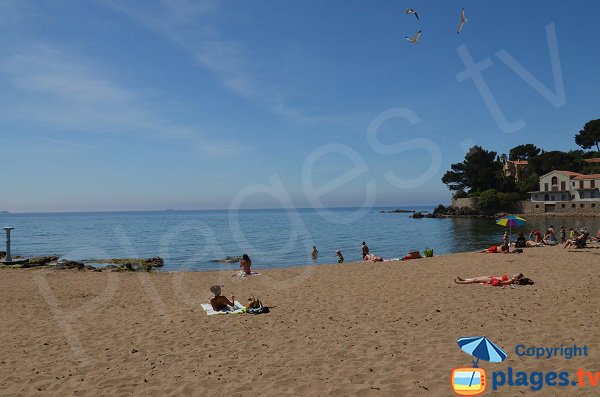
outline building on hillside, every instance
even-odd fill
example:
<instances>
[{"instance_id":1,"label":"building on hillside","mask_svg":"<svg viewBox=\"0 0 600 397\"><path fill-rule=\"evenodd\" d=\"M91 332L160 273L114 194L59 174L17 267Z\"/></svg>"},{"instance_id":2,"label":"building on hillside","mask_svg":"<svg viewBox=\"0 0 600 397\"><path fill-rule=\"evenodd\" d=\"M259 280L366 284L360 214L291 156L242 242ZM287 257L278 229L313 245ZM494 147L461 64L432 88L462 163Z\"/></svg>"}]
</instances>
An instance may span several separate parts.
<instances>
[{"instance_id":1,"label":"building on hillside","mask_svg":"<svg viewBox=\"0 0 600 397\"><path fill-rule=\"evenodd\" d=\"M503 167L504 175L508 177L513 177L515 181L520 181L523 176L523 172L528 166L528 160L508 160L504 162Z\"/></svg>"},{"instance_id":2,"label":"building on hillside","mask_svg":"<svg viewBox=\"0 0 600 397\"><path fill-rule=\"evenodd\" d=\"M595 174L587 175L569 171L555 170L540 177L540 186L539 191L530 192L531 201L527 204L524 212L600 212L600 174Z\"/></svg>"},{"instance_id":3,"label":"building on hillside","mask_svg":"<svg viewBox=\"0 0 600 397\"><path fill-rule=\"evenodd\" d=\"M595 158L585 159L583 161L589 164L600 164L600 156L599 158Z\"/></svg>"}]
</instances>

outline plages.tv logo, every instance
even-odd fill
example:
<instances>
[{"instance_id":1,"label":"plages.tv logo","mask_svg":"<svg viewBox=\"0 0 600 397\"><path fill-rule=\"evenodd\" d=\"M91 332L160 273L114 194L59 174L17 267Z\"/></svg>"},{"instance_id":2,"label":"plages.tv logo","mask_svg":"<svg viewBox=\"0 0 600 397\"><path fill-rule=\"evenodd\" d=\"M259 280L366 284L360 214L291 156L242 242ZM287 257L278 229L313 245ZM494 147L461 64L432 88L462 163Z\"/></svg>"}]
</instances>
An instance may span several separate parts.
<instances>
[{"instance_id":1,"label":"plages.tv logo","mask_svg":"<svg viewBox=\"0 0 600 397\"><path fill-rule=\"evenodd\" d=\"M486 389L487 385L486 373L484 369L477 367L480 360L498 363L504 361L507 357L507 353L484 336L476 337L462 337L458 339L458 346L466 353L474 357L473 363L473 367L464 367L456 368L452 370L450 382L454 393L461 396L476 396L484 393Z\"/></svg>"}]
</instances>

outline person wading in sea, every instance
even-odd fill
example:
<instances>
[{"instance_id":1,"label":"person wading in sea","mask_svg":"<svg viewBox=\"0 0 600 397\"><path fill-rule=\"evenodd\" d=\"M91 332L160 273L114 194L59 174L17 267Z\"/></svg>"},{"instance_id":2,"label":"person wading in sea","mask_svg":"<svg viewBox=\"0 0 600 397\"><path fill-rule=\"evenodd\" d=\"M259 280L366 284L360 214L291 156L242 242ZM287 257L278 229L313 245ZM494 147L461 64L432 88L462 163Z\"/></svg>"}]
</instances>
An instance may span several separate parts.
<instances>
[{"instance_id":1,"label":"person wading in sea","mask_svg":"<svg viewBox=\"0 0 600 397\"><path fill-rule=\"evenodd\" d=\"M369 249L364 240L362 243L362 248L361 246L362 252L362 258L364 261L365 257L369 254Z\"/></svg>"}]
</instances>

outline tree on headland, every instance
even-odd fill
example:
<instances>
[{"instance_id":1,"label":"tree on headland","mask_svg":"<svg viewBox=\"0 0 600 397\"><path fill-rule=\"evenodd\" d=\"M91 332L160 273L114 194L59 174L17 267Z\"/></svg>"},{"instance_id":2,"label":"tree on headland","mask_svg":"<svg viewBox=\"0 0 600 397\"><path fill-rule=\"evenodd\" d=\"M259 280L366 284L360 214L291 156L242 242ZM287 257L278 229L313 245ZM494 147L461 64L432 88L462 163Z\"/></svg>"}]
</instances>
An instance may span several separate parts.
<instances>
[{"instance_id":1,"label":"tree on headland","mask_svg":"<svg viewBox=\"0 0 600 397\"><path fill-rule=\"evenodd\" d=\"M544 152L539 155L534 157L529 160L529 167L532 172L540 176L554 170L562 170L576 172L582 172L583 162L581 155L581 151L571 151L567 152L557 151L550 151L548 152Z\"/></svg>"},{"instance_id":2,"label":"tree on headland","mask_svg":"<svg viewBox=\"0 0 600 397\"><path fill-rule=\"evenodd\" d=\"M509 160L513 161L518 160L530 160L530 158L540 155L541 150L532 144L523 144L525 145L520 145L510 149L509 156Z\"/></svg>"},{"instance_id":3,"label":"tree on headland","mask_svg":"<svg viewBox=\"0 0 600 397\"><path fill-rule=\"evenodd\" d=\"M597 120L592 120L586 123L583 128L575 137L575 143L584 149L590 149L595 146L597 151L600 152L600 119L595 119Z\"/></svg>"},{"instance_id":4,"label":"tree on headland","mask_svg":"<svg viewBox=\"0 0 600 397\"><path fill-rule=\"evenodd\" d=\"M447 185L450 190L472 193L479 192L490 189L497 189L502 187L504 183L504 178L502 170L502 164L497 157L497 153L492 151L487 151L479 146L474 146L468 152L463 162L457 163L451 165L451 170L446 172L442 178L442 182Z\"/></svg>"}]
</instances>

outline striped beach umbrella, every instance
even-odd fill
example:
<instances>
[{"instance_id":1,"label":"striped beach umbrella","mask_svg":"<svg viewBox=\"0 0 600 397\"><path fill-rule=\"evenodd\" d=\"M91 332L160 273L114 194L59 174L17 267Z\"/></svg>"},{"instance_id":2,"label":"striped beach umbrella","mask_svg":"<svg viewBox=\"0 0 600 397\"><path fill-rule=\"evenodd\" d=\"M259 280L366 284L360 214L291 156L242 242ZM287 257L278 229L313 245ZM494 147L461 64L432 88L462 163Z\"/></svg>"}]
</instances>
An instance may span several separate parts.
<instances>
[{"instance_id":1,"label":"striped beach umbrella","mask_svg":"<svg viewBox=\"0 0 600 397\"><path fill-rule=\"evenodd\" d=\"M477 368L480 359L486 361L498 363L504 361L507 357L507 353L500 348L483 335L479 337L463 337L458 339L458 346L466 353L477 358L477 360L473 362L475 368ZM471 386L475 373L474 371L468 386Z\"/></svg>"},{"instance_id":2,"label":"striped beach umbrella","mask_svg":"<svg viewBox=\"0 0 600 397\"><path fill-rule=\"evenodd\" d=\"M515 215L506 215L502 217L501 217L496 220L496 223L504 227L509 227L510 234L509 243L512 236L512 227L520 227L525 225L527 221L525 219Z\"/></svg>"},{"instance_id":3,"label":"striped beach umbrella","mask_svg":"<svg viewBox=\"0 0 600 397\"><path fill-rule=\"evenodd\" d=\"M477 364L480 359L486 361L498 363L504 361L507 357L507 353L500 348L483 335L479 337L463 337L458 339L458 345L464 352L477 358L477 362L473 363L476 368Z\"/></svg>"}]
</instances>

